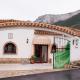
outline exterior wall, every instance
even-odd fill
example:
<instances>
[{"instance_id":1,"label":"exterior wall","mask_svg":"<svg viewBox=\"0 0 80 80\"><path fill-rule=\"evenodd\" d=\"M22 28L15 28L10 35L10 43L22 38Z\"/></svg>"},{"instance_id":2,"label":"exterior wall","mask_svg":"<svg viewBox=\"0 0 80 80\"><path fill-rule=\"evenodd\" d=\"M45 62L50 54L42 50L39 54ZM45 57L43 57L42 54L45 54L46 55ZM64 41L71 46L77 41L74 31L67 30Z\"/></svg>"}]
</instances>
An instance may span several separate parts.
<instances>
[{"instance_id":1,"label":"exterior wall","mask_svg":"<svg viewBox=\"0 0 80 80\"><path fill-rule=\"evenodd\" d=\"M32 54L32 42L34 35L34 30L32 29L24 28L26 29L22 28L23 29L19 28L21 29L17 28L19 29L15 28L13 29L1 30L0 33L0 58L30 58ZM17 48L17 54L11 54L13 55L9 54L4 54L4 50L3 52L4 46L5 44L9 42L11 42L15 44ZM13 35L13 39L8 39L8 33L12 33ZM28 43L26 42L28 37L29 40Z\"/></svg>"},{"instance_id":2,"label":"exterior wall","mask_svg":"<svg viewBox=\"0 0 80 80\"><path fill-rule=\"evenodd\" d=\"M74 38L69 37L65 36L67 37L61 36L55 36L55 43L57 46L57 48L59 48L63 47L67 44L67 40L71 41L70 42L70 62L72 62L80 60L80 47L79 43L80 45L80 41L79 37L72 37ZM50 36L46 35L47 36L44 35L40 37L42 37L46 38L46 37L50 39L51 40L51 44L49 45L48 46L48 59L52 58L51 51L52 46L54 42L54 36L52 36L48 35ZM73 40L78 40L78 45L76 45L75 41L73 46ZM62 40L58 38L62 38L66 40L60 41ZM38 34L37 36L34 37L40 36Z\"/></svg>"},{"instance_id":3,"label":"exterior wall","mask_svg":"<svg viewBox=\"0 0 80 80\"><path fill-rule=\"evenodd\" d=\"M37 35L33 36L37 38L39 37L40 38L44 38L45 39L44 43L46 43L46 38L49 39L50 39L51 43L49 44L45 44L48 45L48 62L51 58L52 60L53 55L51 53L52 46L54 43L54 38L55 36L55 43L57 47L58 48L62 48L63 47L64 48L67 43L67 40L71 40L71 38L66 36L67 37L63 36L56 36L52 35L54 36L47 35ZM66 40L62 40L62 38L64 39ZM44 44L43 43L43 45L44 45Z\"/></svg>"},{"instance_id":4,"label":"exterior wall","mask_svg":"<svg viewBox=\"0 0 80 80\"><path fill-rule=\"evenodd\" d=\"M73 39L72 37L71 44L70 57L70 61L72 62L80 60L80 39L78 37L74 37ZM74 39L74 43L73 45L73 41ZM75 41L78 40L78 42ZM77 43L77 44L76 45L76 43Z\"/></svg>"},{"instance_id":5,"label":"exterior wall","mask_svg":"<svg viewBox=\"0 0 80 80\"><path fill-rule=\"evenodd\" d=\"M51 43L46 45L48 45L48 60L51 59L52 55L49 53L51 53L51 49L54 42L54 36L46 35L34 35L34 29L32 28L33 29L29 28L15 28L13 29L14 28L8 29L6 30L7 29L1 30L0 31L0 64L2 61L1 61L3 57L3 61L12 61L9 59L12 58L13 60L13 62L21 62L21 59L26 58L24 59L29 58L30 58L33 53L34 55L34 47L33 40L35 37L39 37L43 38L47 39L46 38L50 39ZM61 36L57 36L58 38L55 39L55 44L56 42L57 47L62 47L63 46L64 47L65 46L67 42L65 41L61 41L60 42L59 37L61 38L69 39L71 42L70 58L71 63L72 62L76 60L80 60L80 52L79 54L80 50L80 44L79 46L80 43L80 39L79 38L76 39L79 39L79 41L77 47L74 47L77 45L74 44L73 46L73 40L75 39L77 38L76 37L73 38ZM17 54L11 54L13 55L8 54L4 54L4 50L2 49L4 49L4 45L9 42L10 42L11 42L15 44L17 48ZM9 39L8 37L8 33L12 33L13 35L13 39ZM29 41L28 43L26 42L28 37Z\"/></svg>"}]
</instances>

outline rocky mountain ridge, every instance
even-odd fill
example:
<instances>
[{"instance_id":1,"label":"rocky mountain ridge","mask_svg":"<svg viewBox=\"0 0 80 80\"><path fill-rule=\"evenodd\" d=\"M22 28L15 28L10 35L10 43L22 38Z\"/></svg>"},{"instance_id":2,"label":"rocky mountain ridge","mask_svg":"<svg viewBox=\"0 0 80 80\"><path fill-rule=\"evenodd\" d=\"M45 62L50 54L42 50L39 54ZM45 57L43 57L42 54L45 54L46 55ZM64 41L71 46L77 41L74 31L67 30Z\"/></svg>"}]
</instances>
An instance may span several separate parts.
<instances>
[{"instance_id":1,"label":"rocky mountain ridge","mask_svg":"<svg viewBox=\"0 0 80 80\"><path fill-rule=\"evenodd\" d=\"M40 16L34 21L37 22L45 22L46 23L59 25L64 26L74 26L75 28L78 27L76 28L80 27L80 10L73 12L71 12L69 13L56 15L48 14Z\"/></svg>"}]
</instances>

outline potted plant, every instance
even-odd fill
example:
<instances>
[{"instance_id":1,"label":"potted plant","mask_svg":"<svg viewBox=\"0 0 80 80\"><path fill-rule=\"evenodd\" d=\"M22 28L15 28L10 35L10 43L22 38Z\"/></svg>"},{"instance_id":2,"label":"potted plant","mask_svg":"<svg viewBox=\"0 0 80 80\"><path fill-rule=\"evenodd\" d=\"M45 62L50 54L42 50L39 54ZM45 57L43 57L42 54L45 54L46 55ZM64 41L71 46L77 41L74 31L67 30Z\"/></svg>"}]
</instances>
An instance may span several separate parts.
<instances>
[{"instance_id":1,"label":"potted plant","mask_svg":"<svg viewBox=\"0 0 80 80\"><path fill-rule=\"evenodd\" d=\"M37 60L38 59L34 54L32 57L31 55L30 61L33 65Z\"/></svg>"},{"instance_id":2,"label":"potted plant","mask_svg":"<svg viewBox=\"0 0 80 80\"><path fill-rule=\"evenodd\" d=\"M31 64L34 64L35 63L34 56L35 55L31 56L30 61Z\"/></svg>"}]
</instances>

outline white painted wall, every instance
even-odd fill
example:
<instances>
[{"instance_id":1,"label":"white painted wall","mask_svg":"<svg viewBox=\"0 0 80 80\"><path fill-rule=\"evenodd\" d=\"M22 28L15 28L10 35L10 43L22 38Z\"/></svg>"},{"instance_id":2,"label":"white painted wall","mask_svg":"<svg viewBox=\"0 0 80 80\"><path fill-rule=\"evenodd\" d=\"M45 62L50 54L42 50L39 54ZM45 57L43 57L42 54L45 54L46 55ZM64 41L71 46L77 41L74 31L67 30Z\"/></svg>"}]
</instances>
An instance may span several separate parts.
<instances>
[{"instance_id":1,"label":"white painted wall","mask_svg":"<svg viewBox=\"0 0 80 80\"><path fill-rule=\"evenodd\" d=\"M71 47L70 56L70 60L71 62L75 61L80 60L80 42L80 38L76 37L74 37L73 39L72 37L71 43ZM74 40L78 39L79 41L78 40L78 44L77 46L75 42L73 46L73 40Z\"/></svg>"},{"instance_id":2,"label":"white painted wall","mask_svg":"<svg viewBox=\"0 0 80 80\"><path fill-rule=\"evenodd\" d=\"M66 43L67 45L67 40L69 40L70 42L71 38L67 36L65 37L66 36L62 36L58 35L60 36L55 36L55 43L58 49L59 48L65 47ZM50 39L51 42L50 45L46 44L49 46L54 44L54 36L50 35L35 35L34 38L35 36L37 40L38 36L39 38L44 39ZM48 47L48 58L52 58L51 51L50 49L52 49ZM63 39L62 40L62 38L63 38ZM63 40L64 39L66 40Z\"/></svg>"},{"instance_id":3,"label":"white painted wall","mask_svg":"<svg viewBox=\"0 0 80 80\"><path fill-rule=\"evenodd\" d=\"M32 28L13 28L9 29L5 30L7 29L2 30L4 29L1 30L0 28L0 58L30 58L32 54L32 44L33 38L38 37L40 36L38 35L34 35L34 29ZM74 47L76 46L72 44L73 39L76 39L76 37L72 38L66 37L63 36L63 38L65 38L71 40L71 45L70 56L70 60L71 62L76 60L80 60L80 39L78 38L79 39L78 48ZM16 44L17 48L17 54L10 55L8 54L4 54L3 52L3 48L6 43L9 43L7 42L12 42ZM46 39L46 37L50 39L51 40L51 44L53 44L54 40L54 36L46 35L41 37L45 37ZM59 43L61 42L57 39L55 40L56 42L56 44L60 44L61 45L57 47L61 47L62 45L66 45L66 43L64 40L63 43ZM8 33L13 33L13 39L8 39ZM29 41L28 45L26 42L26 41L28 37ZM50 59L50 51L48 51L48 56ZM58 36L58 37L62 37L62 36Z\"/></svg>"},{"instance_id":4,"label":"white painted wall","mask_svg":"<svg viewBox=\"0 0 80 80\"><path fill-rule=\"evenodd\" d=\"M34 30L32 29L24 28L26 29L22 28L23 29L19 28L14 28L14 29L0 30L0 58L26 58L31 57L32 51L31 53L32 49L32 42L34 35ZM4 44L9 43L7 42L12 42L16 44L17 48L17 54L11 54L13 55L8 54L4 54L3 51ZM8 33L13 33L13 39L8 39ZM27 37L29 40L28 44L26 43Z\"/></svg>"},{"instance_id":5,"label":"white painted wall","mask_svg":"<svg viewBox=\"0 0 80 80\"><path fill-rule=\"evenodd\" d=\"M61 38L68 39L70 42L71 40L70 45L70 62L76 61L80 60L80 38L75 36L76 37L68 37L56 36ZM60 39L55 37L55 41L56 45L58 45L59 48L66 45L67 43L67 41L62 41L61 43ZM77 46L75 42L73 46L73 40L78 40L78 44ZM51 43L55 42L54 41L54 40L51 36Z\"/></svg>"}]
</instances>

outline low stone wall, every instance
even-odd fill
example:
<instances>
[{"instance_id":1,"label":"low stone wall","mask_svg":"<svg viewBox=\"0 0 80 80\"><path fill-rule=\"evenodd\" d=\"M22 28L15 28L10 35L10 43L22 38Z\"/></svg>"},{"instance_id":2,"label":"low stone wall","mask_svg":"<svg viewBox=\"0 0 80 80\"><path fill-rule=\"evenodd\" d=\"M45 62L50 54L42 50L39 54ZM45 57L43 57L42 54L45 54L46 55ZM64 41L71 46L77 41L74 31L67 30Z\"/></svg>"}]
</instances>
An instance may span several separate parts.
<instances>
[{"instance_id":1,"label":"low stone wall","mask_svg":"<svg viewBox=\"0 0 80 80\"><path fill-rule=\"evenodd\" d=\"M0 63L30 63L30 59L28 58L0 58Z\"/></svg>"}]
</instances>

